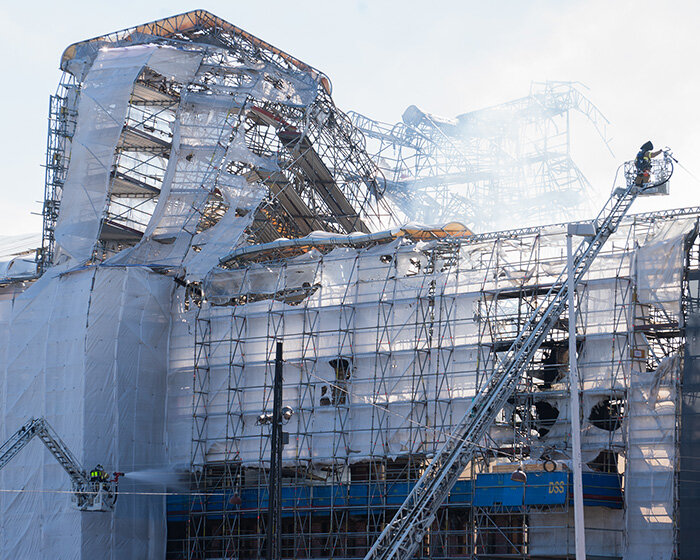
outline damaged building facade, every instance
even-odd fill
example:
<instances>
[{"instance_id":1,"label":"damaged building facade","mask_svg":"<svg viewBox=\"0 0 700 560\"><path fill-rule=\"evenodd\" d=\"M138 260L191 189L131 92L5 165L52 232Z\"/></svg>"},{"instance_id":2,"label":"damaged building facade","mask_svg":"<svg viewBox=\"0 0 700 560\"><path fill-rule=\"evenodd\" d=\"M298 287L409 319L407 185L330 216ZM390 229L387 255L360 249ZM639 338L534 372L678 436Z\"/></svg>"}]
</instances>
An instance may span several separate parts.
<instances>
[{"instance_id":1,"label":"damaged building facade","mask_svg":"<svg viewBox=\"0 0 700 560\"><path fill-rule=\"evenodd\" d=\"M569 84L545 84L513 103L447 120L411 108L396 126L340 111L333 102L328 76L208 12L195 11L71 45L62 56L63 79L50 105L43 238L35 274L12 262L0 282L0 404L3 441L30 417L45 417L84 464L127 473L113 513L80 512L71 507L69 480L50 454L33 443L0 472L0 557L223 559L263 557L266 545L271 428L259 420L272 411L276 343L283 343L283 404L291 408L281 467L281 541L283 558L362 558L476 396L534 308L566 267L566 225L544 225L592 216L582 203L588 185L568 153L540 146L569 146L568 130L550 124L578 110L604 135L604 117ZM696 236L700 208L631 215L611 237L577 289L576 343L580 378L584 504L588 553L595 558L680 558L694 543L698 445L694 435L700 266ZM568 558L574 554L567 315L549 333L428 532L418 556L428 558ZM524 173L536 184L522 188L529 208L510 218L524 229L503 230L494 201L512 191ZM146 488L129 480L129 474L151 470L187 472L187 486ZM526 485L509 477L519 465L527 474Z\"/></svg>"}]
</instances>

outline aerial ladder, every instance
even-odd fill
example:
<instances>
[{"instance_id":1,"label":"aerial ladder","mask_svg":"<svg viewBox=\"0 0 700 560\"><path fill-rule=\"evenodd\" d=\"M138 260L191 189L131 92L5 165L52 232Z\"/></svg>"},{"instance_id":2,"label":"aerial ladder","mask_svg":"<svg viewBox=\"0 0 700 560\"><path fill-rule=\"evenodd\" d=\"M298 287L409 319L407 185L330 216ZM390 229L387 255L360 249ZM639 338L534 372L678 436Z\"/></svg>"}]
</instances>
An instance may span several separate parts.
<instances>
[{"instance_id":1,"label":"aerial ladder","mask_svg":"<svg viewBox=\"0 0 700 560\"><path fill-rule=\"evenodd\" d=\"M675 161L669 149L665 149L662 158L653 161L649 176L644 176L631 161L624 164L625 186L615 189L599 214L591 223L587 233L573 255L571 270L564 270L523 325L522 329L498 363L462 418L455 426L401 506L366 555L364 560L407 560L413 557L434 520L438 510L461 475L474 456L482 440L498 414L515 390L530 361L548 333L559 320L567 305L568 287L568 275L573 273L575 287L579 284L607 240L616 230L637 196L644 194L666 194Z\"/></svg>"},{"instance_id":2,"label":"aerial ladder","mask_svg":"<svg viewBox=\"0 0 700 560\"><path fill-rule=\"evenodd\" d=\"M116 502L119 478L124 473L114 472L114 479L108 480L105 473L100 472L98 476L89 476L66 445L44 418L32 418L13 434L0 448L0 470L4 468L34 437L38 437L53 455L69 476L72 484L72 501L74 506L81 511L112 511Z\"/></svg>"}]
</instances>

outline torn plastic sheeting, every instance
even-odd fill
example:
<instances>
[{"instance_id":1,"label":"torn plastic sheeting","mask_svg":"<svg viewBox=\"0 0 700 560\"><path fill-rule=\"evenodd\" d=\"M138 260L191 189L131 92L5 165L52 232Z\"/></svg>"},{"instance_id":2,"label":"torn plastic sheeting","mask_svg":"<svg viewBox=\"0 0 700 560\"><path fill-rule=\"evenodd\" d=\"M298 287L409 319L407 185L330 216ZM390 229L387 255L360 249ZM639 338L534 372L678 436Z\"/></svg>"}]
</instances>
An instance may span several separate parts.
<instances>
[{"instance_id":1,"label":"torn plastic sheeting","mask_svg":"<svg viewBox=\"0 0 700 560\"><path fill-rule=\"evenodd\" d=\"M273 172L279 170L279 166L275 158L270 157L260 156L254 153L248 148L245 138L245 129L241 126L236 132L233 139L229 145L224 160L224 166L234 162L240 162L248 164L259 170L266 172Z\"/></svg>"},{"instance_id":2,"label":"torn plastic sheeting","mask_svg":"<svg viewBox=\"0 0 700 560\"><path fill-rule=\"evenodd\" d=\"M18 257L7 261L0 260L0 280L4 279L31 278L37 275L37 264L34 258L26 258Z\"/></svg>"},{"instance_id":3,"label":"torn plastic sheeting","mask_svg":"<svg viewBox=\"0 0 700 560\"><path fill-rule=\"evenodd\" d=\"M211 126L212 109L187 102L188 96L181 100L175 125L171 154L164 178L158 203L145 232L143 239L132 256L146 262L151 259L161 262L172 254L175 259L182 259L189 247L189 235L185 240L187 244L177 243L175 247L156 246L151 238L155 236L168 237L178 237L186 224L199 217L194 208L201 207L209 193L209 186L206 179L215 177L215 167L223 160L224 150L217 144L223 133L222 128L227 110L223 108L217 112L218 120L216 126ZM196 113L200 109L208 118L201 120L201 126L188 126L188 121L197 120ZM229 96L227 100L230 106L233 101ZM196 223L190 226L193 233ZM193 106L189 109L185 108L189 105Z\"/></svg>"},{"instance_id":4,"label":"torn plastic sheeting","mask_svg":"<svg viewBox=\"0 0 700 560\"><path fill-rule=\"evenodd\" d=\"M679 370L680 357L677 355L671 355L663 358L654 373L653 380L650 389L650 396L649 401L652 406L654 406L659 396L659 391L662 384L665 380L666 376Z\"/></svg>"},{"instance_id":5,"label":"torn plastic sheeting","mask_svg":"<svg viewBox=\"0 0 700 560\"><path fill-rule=\"evenodd\" d=\"M261 99L297 106L308 106L315 100L318 94L318 84L310 74L299 72L283 72L271 65L267 65L264 74L257 83L256 92Z\"/></svg>"},{"instance_id":6,"label":"torn plastic sheeting","mask_svg":"<svg viewBox=\"0 0 700 560\"><path fill-rule=\"evenodd\" d=\"M133 88L133 83L157 47L153 46L134 46L100 51L82 86L79 100L77 128L72 141L71 158L62 195L61 208L56 225L55 236L59 252L79 262L83 262L90 258L98 236L104 211L107 205L108 191L115 150L121 134L129 104L129 95Z\"/></svg>"},{"instance_id":7,"label":"torn plastic sheeting","mask_svg":"<svg viewBox=\"0 0 700 560\"><path fill-rule=\"evenodd\" d=\"M679 290L683 261L685 234L654 243L644 245L637 250L634 267L637 289L637 298L639 303L646 304L665 310L669 321L680 313L680 294Z\"/></svg>"},{"instance_id":8,"label":"torn plastic sheeting","mask_svg":"<svg viewBox=\"0 0 700 560\"><path fill-rule=\"evenodd\" d=\"M160 74L171 80L183 83L189 83L194 77L201 64L203 53L200 47L190 47L194 50L185 50L182 48L171 47L164 45L159 48L149 59L148 66Z\"/></svg>"},{"instance_id":9,"label":"torn plastic sheeting","mask_svg":"<svg viewBox=\"0 0 700 560\"><path fill-rule=\"evenodd\" d=\"M199 93L185 93L181 99L178 123L180 127L183 145L195 147L217 147L224 133L228 136L231 131L224 129L233 115L238 113L242 106L240 102L234 95L207 95Z\"/></svg>"},{"instance_id":10,"label":"torn plastic sheeting","mask_svg":"<svg viewBox=\"0 0 700 560\"><path fill-rule=\"evenodd\" d=\"M226 151L220 141L229 135L229 114L237 103L231 95L220 98L220 106L207 104L217 99L207 99L201 94L188 94L183 97L176 121L171 154L158 203L141 242L129 254L117 261L140 262L154 262L180 267L191 248L196 229L208 197L220 181L222 194L230 187L227 196L233 197L234 186L240 188L238 193L244 208L249 212L241 219L235 219L235 212L226 219L220 229L233 236L218 247L211 246L201 257L193 256L194 268L191 277L201 278L216 262L221 253L216 253L217 260L213 259L216 251L226 251L235 247L262 196L259 185L243 185L240 179L223 171L222 167Z\"/></svg>"},{"instance_id":11,"label":"torn plastic sheeting","mask_svg":"<svg viewBox=\"0 0 700 560\"><path fill-rule=\"evenodd\" d=\"M371 233L354 232L347 234L340 234L322 231L314 231L305 237L292 239L281 238L274 241L241 248L221 258L220 262L224 263L245 255L263 253L272 249L282 249L290 247L325 246L337 246L339 250L345 245L355 246L375 242L381 243L394 240L401 241L402 237L407 236L411 237L420 233L429 234L436 231L445 231L439 228L415 224L407 224L390 229ZM421 250L429 246L420 241L411 247ZM381 252L381 248L374 247L370 248L357 247L357 251L370 251L375 249Z\"/></svg>"},{"instance_id":12,"label":"torn plastic sheeting","mask_svg":"<svg viewBox=\"0 0 700 560\"><path fill-rule=\"evenodd\" d=\"M228 207L224 214L214 226L192 237L191 247L184 261L188 280L201 280L210 270L216 266L221 255L230 252L239 242L243 235L245 230L252 222L257 208L266 193L266 189L260 185L253 183L248 183L244 178L223 173L217 187L223 198L224 202Z\"/></svg>"},{"instance_id":13,"label":"torn plastic sheeting","mask_svg":"<svg viewBox=\"0 0 700 560\"><path fill-rule=\"evenodd\" d=\"M119 59L123 49L146 49L147 64L152 65L157 72L165 73L175 79L186 81L192 78L202 58L202 52L186 51L163 46L149 46L147 47L126 47L122 49L108 49L103 52L110 53L110 57ZM105 151L108 147L113 153L125 116L132 87L129 82L135 80L143 65L134 64L128 76L123 76L119 91L115 88L108 88L110 91L102 96L111 95L113 113L112 133L117 135L117 140L110 138L109 144L101 147L101 153L104 161L102 167L107 169L106 184L108 184L110 168L114 154L110 155ZM81 172L81 167L73 168L81 163L81 150L76 151L79 159L75 159L76 149L74 146L69 172L69 179L73 172L77 177L78 182L83 178L79 176ZM88 128L91 124L91 113L85 114L83 109L93 109L86 100L87 105L85 107L81 104L78 110L80 122L85 122ZM65 212L71 212L64 203L59 219L59 224ZM83 92L87 87L88 94L92 69L83 88ZM82 145L93 154L97 148L91 145ZM99 208L100 218L106 199L106 190L104 196L104 204ZM80 138L77 133L74 142ZM109 56L100 54L98 60L103 56ZM95 239L90 242L94 245ZM116 110L113 106L117 103ZM95 223L91 222L93 228ZM113 63L118 65L118 61ZM85 97L85 92L81 98ZM118 127L119 132L115 132Z\"/></svg>"},{"instance_id":14,"label":"torn plastic sheeting","mask_svg":"<svg viewBox=\"0 0 700 560\"><path fill-rule=\"evenodd\" d=\"M319 251L312 251L290 260L283 264L260 264L254 263L243 269L225 269L213 268L204 280L204 291L208 300L217 305L226 304L230 299L248 295L272 295L286 290L305 287L310 287L320 281L318 271L321 257Z\"/></svg>"},{"instance_id":15,"label":"torn plastic sheeting","mask_svg":"<svg viewBox=\"0 0 700 560\"><path fill-rule=\"evenodd\" d=\"M316 98L318 94L318 85L310 74L290 70L282 71L272 64L262 62L252 65L238 66L237 73L244 78L234 85L223 76L215 76L216 79L207 84L210 90L220 93L236 93L240 95L249 95L260 100L281 103L287 105L303 107L309 106ZM228 55L225 51L213 48L211 54L219 53L224 56ZM207 72L208 68L203 66L201 73Z\"/></svg>"}]
</instances>

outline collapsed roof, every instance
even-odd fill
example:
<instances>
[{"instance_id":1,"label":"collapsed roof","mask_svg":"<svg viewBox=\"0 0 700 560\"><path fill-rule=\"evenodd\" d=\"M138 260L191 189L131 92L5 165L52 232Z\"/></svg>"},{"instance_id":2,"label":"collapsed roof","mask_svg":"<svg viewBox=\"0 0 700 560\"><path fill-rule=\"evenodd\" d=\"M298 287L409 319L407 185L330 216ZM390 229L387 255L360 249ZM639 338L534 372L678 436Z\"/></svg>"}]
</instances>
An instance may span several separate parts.
<instances>
[{"instance_id":1,"label":"collapsed roof","mask_svg":"<svg viewBox=\"0 0 700 560\"><path fill-rule=\"evenodd\" d=\"M317 231L335 234L370 233L396 224L398 216L385 199L382 175L365 151L364 138L333 103L329 78L310 66L208 12L198 10L70 45L62 55L61 66L65 73L55 118L61 133L49 161L55 169L52 196L46 197L54 216L45 222L44 265L69 261L78 264L109 261L116 264L146 264L184 270L189 278L198 278L234 249L247 245L307 236Z\"/></svg>"}]
</instances>

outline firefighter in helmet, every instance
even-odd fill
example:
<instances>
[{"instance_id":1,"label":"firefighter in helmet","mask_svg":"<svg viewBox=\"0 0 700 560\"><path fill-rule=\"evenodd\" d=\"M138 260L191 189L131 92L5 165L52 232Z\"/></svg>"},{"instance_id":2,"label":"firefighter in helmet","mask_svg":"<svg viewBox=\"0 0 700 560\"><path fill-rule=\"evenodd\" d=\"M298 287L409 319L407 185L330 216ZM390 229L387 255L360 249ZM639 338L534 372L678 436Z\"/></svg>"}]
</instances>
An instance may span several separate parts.
<instances>
[{"instance_id":1,"label":"firefighter in helmet","mask_svg":"<svg viewBox=\"0 0 700 560\"><path fill-rule=\"evenodd\" d=\"M635 159L635 165L637 172L635 183L638 187L649 182L652 165L651 159L659 155L663 151L661 150L653 151L654 147L652 141L648 141L642 145Z\"/></svg>"}]
</instances>

